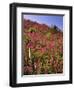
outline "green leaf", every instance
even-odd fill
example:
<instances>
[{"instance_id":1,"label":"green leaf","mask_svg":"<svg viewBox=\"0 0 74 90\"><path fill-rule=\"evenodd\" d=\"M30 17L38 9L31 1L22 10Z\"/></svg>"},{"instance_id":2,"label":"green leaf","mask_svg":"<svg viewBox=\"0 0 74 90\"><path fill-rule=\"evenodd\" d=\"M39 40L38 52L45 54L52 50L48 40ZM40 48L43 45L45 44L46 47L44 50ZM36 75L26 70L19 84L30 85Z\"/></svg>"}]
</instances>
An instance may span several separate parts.
<instances>
[{"instance_id":1,"label":"green leaf","mask_svg":"<svg viewBox=\"0 0 74 90\"><path fill-rule=\"evenodd\" d=\"M49 40L50 39L51 33L49 31L47 34L46 32L46 36Z\"/></svg>"},{"instance_id":2,"label":"green leaf","mask_svg":"<svg viewBox=\"0 0 74 90\"><path fill-rule=\"evenodd\" d=\"M27 31L30 32L35 32L38 31L34 28L31 28Z\"/></svg>"}]
</instances>

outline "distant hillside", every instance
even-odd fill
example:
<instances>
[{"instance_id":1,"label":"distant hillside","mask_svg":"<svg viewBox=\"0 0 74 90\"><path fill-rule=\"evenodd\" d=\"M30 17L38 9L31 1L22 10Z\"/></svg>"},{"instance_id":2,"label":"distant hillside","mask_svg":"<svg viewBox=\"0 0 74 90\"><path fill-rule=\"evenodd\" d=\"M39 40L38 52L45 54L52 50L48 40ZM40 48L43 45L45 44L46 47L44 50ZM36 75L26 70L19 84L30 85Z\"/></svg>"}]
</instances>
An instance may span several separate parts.
<instances>
[{"instance_id":1,"label":"distant hillside","mask_svg":"<svg viewBox=\"0 0 74 90\"><path fill-rule=\"evenodd\" d=\"M51 30L50 31L50 32L54 32L54 31L58 32L58 31L62 33L62 29L61 31L56 25L52 25L50 28L48 25L44 24L40 24L36 22L32 22L34 21L24 19L23 23L24 22L23 24L25 25L23 25L25 30L27 30L32 27L33 28L35 29L43 32Z\"/></svg>"}]
</instances>

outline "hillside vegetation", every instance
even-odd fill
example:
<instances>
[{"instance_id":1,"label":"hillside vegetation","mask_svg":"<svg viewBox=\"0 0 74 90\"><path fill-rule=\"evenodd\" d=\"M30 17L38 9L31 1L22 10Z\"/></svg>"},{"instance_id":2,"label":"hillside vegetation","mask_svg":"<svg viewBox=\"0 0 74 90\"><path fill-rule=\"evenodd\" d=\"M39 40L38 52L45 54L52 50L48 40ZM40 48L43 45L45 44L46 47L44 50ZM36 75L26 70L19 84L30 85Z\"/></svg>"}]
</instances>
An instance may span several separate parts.
<instances>
[{"instance_id":1,"label":"hillside vegetation","mask_svg":"<svg viewBox=\"0 0 74 90\"><path fill-rule=\"evenodd\" d=\"M24 66L23 71L24 75L40 74L50 74L63 73L63 32L60 30L59 30L57 26L50 27L44 24L39 24L39 23L28 20L24 20L23 25L23 54Z\"/></svg>"}]
</instances>

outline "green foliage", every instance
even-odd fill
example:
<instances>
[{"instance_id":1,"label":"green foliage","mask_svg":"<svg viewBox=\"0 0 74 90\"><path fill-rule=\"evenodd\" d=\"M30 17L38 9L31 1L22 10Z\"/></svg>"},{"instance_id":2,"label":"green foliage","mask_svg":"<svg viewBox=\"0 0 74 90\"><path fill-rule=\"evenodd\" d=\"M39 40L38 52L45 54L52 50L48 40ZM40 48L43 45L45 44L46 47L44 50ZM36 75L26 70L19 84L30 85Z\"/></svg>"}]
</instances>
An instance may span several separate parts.
<instances>
[{"instance_id":1,"label":"green foliage","mask_svg":"<svg viewBox=\"0 0 74 90\"><path fill-rule=\"evenodd\" d=\"M42 55L43 54L38 51L36 51L32 54L36 57L41 57Z\"/></svg>"},{"instance_id":2,"label":"green foliage","mask_svg":"<svg viewBox=\"0 0 74 90\"><path fill-rule=\"evenodd\" d=\"M52 33L48 32L45 34L48 39L50 39L51 34Z\"/></svg>"},{"instance_id":3,"label":"green foliage","mask_svg":"<svg viewBox=\"0 0 74 90\"><path fill-rule=\"evenodd\" d=\"M52 28L50 30L51 33L57 33L58 31L56 29Z\"/></svg>"},{"instance_id":4,"label":"green foliage","mask_svg":"<svg viewBox=\"0 0 74 90\"><path fill-rule=\"evenodd\" d=\"M38 31L34 28L29 28L28 32L36 32Z\"/></svg>"},{"instance_id":5,"label":"green foliage","mask_svg":"<svg viewBox=\"0 0 74 90\"><path fill-rule=\"evenodd\" d=\"M28 43L30 39L27 35L24 35L23 37L23 41L26 43Z\"/></svg>"}]
</instances>

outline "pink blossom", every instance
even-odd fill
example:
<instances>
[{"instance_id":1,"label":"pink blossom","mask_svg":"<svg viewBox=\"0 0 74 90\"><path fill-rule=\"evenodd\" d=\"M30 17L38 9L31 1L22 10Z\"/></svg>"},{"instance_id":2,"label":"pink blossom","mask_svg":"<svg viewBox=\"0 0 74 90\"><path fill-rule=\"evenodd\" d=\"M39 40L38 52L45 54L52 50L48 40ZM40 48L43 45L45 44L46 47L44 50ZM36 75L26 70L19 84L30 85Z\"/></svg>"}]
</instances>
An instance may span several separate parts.
<instances>
[{"instance_id":1,"label":"pink blossom","mask_svg":"<svg viewBox=\"0 0 74 90\"><path fill-rule=\"evenodd\" d=\"M49 45L50 48L54 48L55 44L56 43L52 41Z\"/></svg>"},{"instance_id":2,"label":"pink blossom","mask_svg":"<svg viewBox=\"0 0 74 90\"><path fill-rule=\"evenodd\" d=\"M41 53L44 53L46 50L46 48L41 48Z\"/></svg>"},{"instance_id":3,"label":"pink blossom","mask_svg":"<svg viewBox=\"0 0 74 90\"><path fill-rule=\"evenodd\" d=\"M31 42L27 44L28 49L29 48L33 48L33 43Z\"/></svg>"}]
</instances>

